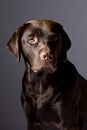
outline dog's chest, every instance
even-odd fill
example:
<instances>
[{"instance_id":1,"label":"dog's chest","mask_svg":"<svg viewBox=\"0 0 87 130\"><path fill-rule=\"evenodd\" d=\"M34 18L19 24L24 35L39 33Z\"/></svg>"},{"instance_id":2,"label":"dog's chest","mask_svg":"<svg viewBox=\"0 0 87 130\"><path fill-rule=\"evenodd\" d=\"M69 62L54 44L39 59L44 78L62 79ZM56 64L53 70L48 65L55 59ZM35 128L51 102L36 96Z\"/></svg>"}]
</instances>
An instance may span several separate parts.
<instances>
[{"instance_id":1,"label":"dog's chest","mask_svg":"<svg viewBox=\"0 0 87 130\"><path fill-rule=\"evenodd\" d=\"M33 90L32 88L30 92L30 90L27 91L28 95L31 99L33 103L33 105L37 107L38 109L42 107L44 105L51 101L52 98L54 93L54 90L51 85L47 86L47 88L45 88L45 85L44 87L40 81L38 84L37 82L35 86L32 86Z\"/></svg>"},{"instance_id":2,"label":"dog's chest","mask_svg":"<svg viewBox=\"0 0 87 130\"><path fill-rule=\"evenodd\" d=\"M54 90L53 86L49 85L47 88L43 89L44 86L43 86L41 82L40 81L38 85L40 86L36 86L36 88L31 91L33 92L28 93L30 98L31 98L33 107L34 107L36 112L36 116L35 116L37 120L41 119L43 121L47 123L50 122L54 122L59 124L59 126L61 122L62 123L60 108L61 108L61 104L59 100L57 104L56 100L59 98L60 98L60 97L59 93L58 95L53 94L55 93L55 88ZM57 109L56 107L57 105Z\"/></svg>"}]
</instances>

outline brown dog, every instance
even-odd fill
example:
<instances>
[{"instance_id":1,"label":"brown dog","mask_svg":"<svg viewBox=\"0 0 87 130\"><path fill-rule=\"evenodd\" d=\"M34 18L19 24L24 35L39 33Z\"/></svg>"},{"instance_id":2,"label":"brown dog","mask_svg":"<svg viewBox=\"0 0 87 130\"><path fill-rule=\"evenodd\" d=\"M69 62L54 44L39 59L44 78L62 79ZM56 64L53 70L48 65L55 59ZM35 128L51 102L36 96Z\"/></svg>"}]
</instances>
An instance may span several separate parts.
<instances>
[{"instance_id":1,"label":"brown dog","mask_svg":"<svg viewBox=\"0 0 87 130\"><path fill-rule=\"evenodd\" d=\"M67 52L71 46L71 42L68 36L61 25L55 22L48 20L32 20L17 29L17 30L13 35L9 41L7 45L7 49L15 55L17 56L19 61L22 54L25 64L25 71L22 82L22 89L21 100L24 111L27 118L28 130L44 130L45 128L44 124L47 123L51 123L55 125L61 130L87 130L87 82L77 71L73 64L67 60Z\"/></svg>"}]
</instances>

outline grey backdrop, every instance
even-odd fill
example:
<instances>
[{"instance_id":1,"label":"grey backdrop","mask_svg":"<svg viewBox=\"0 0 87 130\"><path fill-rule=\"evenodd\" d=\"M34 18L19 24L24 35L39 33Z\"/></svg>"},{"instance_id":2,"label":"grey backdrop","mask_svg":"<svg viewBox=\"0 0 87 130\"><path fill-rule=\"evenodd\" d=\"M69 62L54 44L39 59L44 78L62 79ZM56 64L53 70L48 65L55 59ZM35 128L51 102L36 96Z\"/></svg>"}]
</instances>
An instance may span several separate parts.
<instances>
[{"instance_id":1,"label":"grey backdrop","mask_svg":"<svg viewBox=\"0 0 87 130\"><path fill-rule=\"evenodd\" d=\"M20 64L16 64L16 57L11 55L5 50L5 46L7 42L12 34L16 29L19 26L23 23L29 20L34 19L51 19L59 22L63 24L64 28L68 34L72 42L72 47L68 53L68 57L76 66L79 72L86 78L87 78L87 0L1 0L0 3L0 130L25 130L26 128L26 119L22 109L20 101L21 83L21 79L23 74L24 68L23 59L22 59Z\"/></svg>"}]
</instances>

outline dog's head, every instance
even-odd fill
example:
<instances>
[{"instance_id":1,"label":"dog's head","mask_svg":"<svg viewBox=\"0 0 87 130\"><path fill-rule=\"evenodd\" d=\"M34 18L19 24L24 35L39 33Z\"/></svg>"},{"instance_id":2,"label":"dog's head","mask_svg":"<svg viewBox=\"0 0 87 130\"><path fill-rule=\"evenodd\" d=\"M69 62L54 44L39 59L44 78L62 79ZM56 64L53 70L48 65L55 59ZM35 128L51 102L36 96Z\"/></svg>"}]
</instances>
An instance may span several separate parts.
<instances>
[{"instance_id":1,"label":"dog's head","mask_svg":"<svg viewBox=\"0 0 87 130\"><path fill-rule=\"evenodd\" d=\"M28 62L30 66L31 69L36 73L40 72L41 70L46 71L50 73L53 73L57 68L57 66L58 62L66 60L66 54L69 49L71 45L70 39L69 38L65 31L64 31L62 26L58 23L48 20L33 20L26 23L22 26L18 28L9 41L7 45L7 49L12 53L17 56L20 61L20 54L22 53L23 56L25 60L25 62Z\"/></svg>"}]
</instances>

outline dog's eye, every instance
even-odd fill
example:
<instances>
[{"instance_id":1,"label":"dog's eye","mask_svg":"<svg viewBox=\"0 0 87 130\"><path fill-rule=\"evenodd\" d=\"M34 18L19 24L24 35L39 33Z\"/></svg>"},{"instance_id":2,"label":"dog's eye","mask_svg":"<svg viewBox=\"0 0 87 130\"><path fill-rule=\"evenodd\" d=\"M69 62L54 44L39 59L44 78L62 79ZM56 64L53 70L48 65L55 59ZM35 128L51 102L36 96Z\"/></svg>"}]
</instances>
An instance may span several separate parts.
<instances>
[{"instance_id":1,"label":"dog's eye","mask_svg":"<svg viewBox=\"0 0 87 130\"><path fill-rule=\"evenodd\" d=\"M58 35L50 35L49 38L50 41L57 41L59 39Z\"/></svg>"},{"instance_id":2,"label":"dog's eye","mask_svg":"<svg viewBox=\"0 0 87 130\"><path fill-rule=\"evenodd\" d=\"M36 36L29 36L28 41L29 44L36 44L38 40Z\"/></svg>"},{"instance_id":3,"label":"dog's eye","mask_svg":"<svg viewBox=\"0 0 87 130\"><path fill-rule=\"evenodd\" d=\"M60 38L59 37L55 35L55 36L52 37L53 42L54 41L56 41Z\"/></svg>"}]
</instances>

